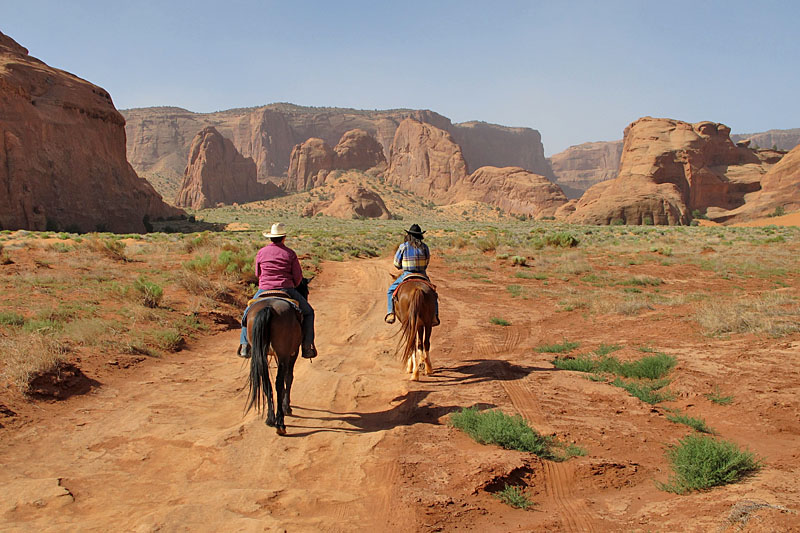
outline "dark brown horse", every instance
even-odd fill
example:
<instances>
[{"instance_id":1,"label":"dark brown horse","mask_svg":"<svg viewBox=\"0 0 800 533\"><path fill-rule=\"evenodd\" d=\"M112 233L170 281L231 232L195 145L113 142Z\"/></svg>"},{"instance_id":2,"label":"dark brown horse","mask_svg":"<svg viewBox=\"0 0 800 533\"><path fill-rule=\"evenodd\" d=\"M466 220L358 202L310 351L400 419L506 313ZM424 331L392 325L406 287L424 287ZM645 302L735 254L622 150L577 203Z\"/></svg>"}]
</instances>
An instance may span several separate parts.
<instances>
[{"instance_id":1,"label":"dark brown horse","mask_svg":"<svg viewBox=\"0 0 800 533\"><path fill-rule=\"evenodd\" d=\"M290 396L294 369L302 339L302 332L300 318L292 305L287 301L275 298L265 298L252 304L247 311L247 328L248 340L251 347L251 362L249 380L249 400L247 411L255 406L259 413L263 413L264 399L266 397L267 411L266 425L276 427L278 435L286 435L284 416L292 414ZM277 406L273 407L273 395L269 374L268 361L270 353L274 353L277 364L275 380L275 389L277 397ZM304 278L296 290L307 299L309 279Z\"/></svg>"},{"instance_id":2,"label":"dark brown horse","mask_svg":"<svg viewBox=\"0 0 800 533\"><path fill-rule=\"evenodd\" d=\"M426 280L412 279L405 281L399 286L395 296L396 300L395 313L401 324L401 335L398 345L401 360L407 371L412 374L411 380L418 381L420 368L424 367L424 373L430 376L433 372L429 354L431 333L436 315L437 301L438 295Z\"/></svg>"}]
</instances>

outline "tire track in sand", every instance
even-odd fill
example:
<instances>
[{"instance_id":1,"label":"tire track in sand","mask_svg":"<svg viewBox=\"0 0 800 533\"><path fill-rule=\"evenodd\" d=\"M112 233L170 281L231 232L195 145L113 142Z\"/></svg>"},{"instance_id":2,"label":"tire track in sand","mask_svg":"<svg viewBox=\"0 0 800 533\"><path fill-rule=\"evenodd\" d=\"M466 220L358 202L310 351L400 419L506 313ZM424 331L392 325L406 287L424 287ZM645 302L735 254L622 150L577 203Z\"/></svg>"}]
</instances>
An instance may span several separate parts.
<instances>
[{"instance_id":1,"label":"tire track in sand","mask_svg":"<svg viewBox=\"0 0 800 533\"><path fill-rule=\"evenodd\" d=\"M566 531L575 532L594 532L592 515L583 500L575 497L573 489L575 474L575 465L567 461L559 462L544 460L545 488L546 497L558 511ZM515 380L501 365L497 365L493 372L500 380L513 405L523 418L543 434L554 434L554 428L548 424L537 400L535 393L531 390L530 385L521 379Z\"/></svg>"}]
</instances>

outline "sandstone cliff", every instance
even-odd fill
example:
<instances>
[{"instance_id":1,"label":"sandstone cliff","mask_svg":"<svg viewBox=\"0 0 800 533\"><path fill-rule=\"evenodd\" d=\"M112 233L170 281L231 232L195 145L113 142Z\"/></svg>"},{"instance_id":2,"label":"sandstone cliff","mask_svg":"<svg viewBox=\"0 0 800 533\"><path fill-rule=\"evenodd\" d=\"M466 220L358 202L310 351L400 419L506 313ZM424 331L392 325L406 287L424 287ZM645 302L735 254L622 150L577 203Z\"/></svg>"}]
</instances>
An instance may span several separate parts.
<instances>
[{"instance_id":1,"label":"sandstone cliff","mask_svg":"<svg viewBox=\"0 0 800 533\"><path fill-rule=\"evenodd\" d=\"M760 190L751 194L746 195L744 205L727 213L720 212L715 220L721 222L738 222L767 216L775 212L776 208L783 208L788 213L800 210L800 144L787 154L762 177Z\"/></svg>"},{"instance_id":2,"label":"sandstone cliff","mask_svg":"<svg viewBox=\"0 0 800 533\"><path fill-rule=\"evenodd\" d=\"M545 216L553 216L558 208L568 201L560 187L543 176L537 175L518 167L506 167L502 168L486 166L478 169L467 178L455 185L450 191L449 197L451 202L470 200L480 201L500 208L512 214L528 215L537 218Z\"/></svg>"},{"instance_id":3,"label":"sandstone cliff","mask_svg":"<svg viewBox=\"0 0 800 533\"><path fill-rule=\"evenodd\" d=\"M382 145L365 131L360 129L356 129L345 132L334 149L335 154L334 161L334 168L348 170L352 169L359 170L366 170L386 163Z\"/></svg>"},{"instance_id":4,"label":"sandstone cliff","mask_svg":"<svg viewBox=\"0 0 800 533\"><path fill-rule=\"evenodd\" d=\"M555 178L555 183L561 187L568 198L578 198L593 185L606 180L616 178L622 152L623 142L621 140L606 142L591 142L573 146L564 151L554 155L549 159Z\"/></svg>"},{"instance_id":5,"label":"sandstone cliff","mask_svg":"<svg viewBox=\"0 0 800 533\"><path fill-rule=\"evenodd\" d=\"M258 183L256 179L256 166L252 159L243 157L235 148L232 142L224 137L213 127L208 127L198 132L191 144L188 161L184 174L183 182L176 199L176 205L196 209L212 207L218 204L242 203L275 197L280 191L275 185Z\"/></svg>"},{"instance_id":6,"label":"sandstone cliff","mask_svg":"<svg viewBox=\"0 0 800 533\"><path fill-rule=\"evenodd\" d=\"M691 124L675 120L646 117L636 121L626 128L619 174L616 179L600 183L587 190L575 206L575 211L566 218L571 222L595 224L608 224L617 219L630 224L654 223L659 224L688 224L694 209L703 212L711 208L730 210L743 204L745 194L758 190L760 179L771 165L771 160L748 148L734 145L730 138L730 130L725 125L709 122Z\"/></svg>"},{"instance_id":7,"label":"sandstone cliff","mask_svg":"<svg viewBox=\"0 0 800 533\"><path fill-rule=\"evenodd\" d=\"M118 232L145 232L144 217L155 218L182 215L182 211L165 204L149 183L138 177L126 159L124 119L115 108L109 95L105 90L71 74L49 66L29 55L27 50L0 32L0 192L0 227L7 229L20 228L42 230L46 227L87 231L102 229Z\"/></svg>"},{"instance_id":8,"label":"sandstone cliff","mask_svg":"<svg viewBox=\"0 0 800 533\"><path fill-rule=\"evenodd\" d=\"M448 132L461 144L467 166L472 170L484 165L521 167L538 174L551 178L552 172L544 156L539 132L528 128L513 128L474 122L453 125L449 119L432 111L407 109L374 111L334 108L313 108L284 104L272 104L259 108L240 109L204 114L171 107L122 110L127 120L129 159L136 170L145 176L157 174L164 179L180 180L191 141L196 132L207 126L214 126L224 136L232 141L241 154L255 161L259 180L271 179L280 183L288 168L293 147L311 138L319 138L333 147L347 131L361 129L379 142L387 161L396 130L403 120L410 118Z\"/></svg>"},{"instance_id":9,"label":"sandstone cliff","mask_svg":"<svg viewBox=\"0 0 800 533\"><path fill-rule=\"evenodd\" d=\"M304 142L295 146L291 153L286 189L290 191L300 191L307 190L322 184L326 176L334 167L335 152L324 140L317 138L309 138Z\"/></svg>"},{"instance_id":10,"label":"sandstone cliff","mask_svg":"<svg viewBox=\"0 0 800 533\"><path fill-rule=\"evenodd\" d=\"M411 119L406 119L398 127L391 148L388 169L386 173L386 182L412 192L423 197L436 200L446 200L451 187L467 177L467 167L461 149L448 132L434 126Z\"/></svg>"},{"instance_id":11,"label":"sandstone cliff","mask_svg":"<svg viewBox=\"0 0 800 533\"><path fill-rule=\"evenodd\" d=\"M736 142L747 140L751 141L751 147L757 147L763 149L768 149L774 147L778 150L785 151L789 151L800 144L800 128L782 130L774 129L757 133L732 134L731 139Z\"/></svg>"}]
</instances>

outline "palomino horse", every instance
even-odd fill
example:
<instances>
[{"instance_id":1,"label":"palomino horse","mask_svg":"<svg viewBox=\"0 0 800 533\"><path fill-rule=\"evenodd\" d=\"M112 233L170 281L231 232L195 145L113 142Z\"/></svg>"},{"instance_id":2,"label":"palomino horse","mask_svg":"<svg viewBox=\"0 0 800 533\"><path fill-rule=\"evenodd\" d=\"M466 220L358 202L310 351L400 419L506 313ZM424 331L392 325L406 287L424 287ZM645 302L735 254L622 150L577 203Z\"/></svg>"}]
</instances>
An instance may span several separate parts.
<instances>
[{"instance_id":1,"label":"palomino horse","mask_svg":"<svg viewBox=\"0 0 800 533\"><path fill-rule=\"evenodd\" d=\"M278 435L286 435L284 416L292 414L290 396L294 369L302 339L300 316L293 306L285 300L267 297L252 304L247 311L247 332L251 350L251 362L249 380L249 400L247 411L255 406L259 413L263 412L264 397L266 397L267 409L266 425L276 427ZM275 378L275 387L277 398L277 406L273 407L273 394L269 376L268 359L270 353L274 353L277 363L277 370ZM309 279L304 278L296 289L307 299Z\"/></svg>"},{"instance_id":2,"label":"palomino horse","mask_svg":"<svg viewBox=\"0 0 800 533\"><path fill-rule=\"evenodd\" d=\"M420 368L424 366L425 375L431 375L433 371L429 355L431 331L436 315L437 300L438 296L432 286L424 279L409 278L402 283L395 294L396 301L395 310L396 316L401 323L401 335L398 345L398 351L401 355L401 360L407 371L412 374L411 380L418 381Z\"/></svg>"}]
</instances>

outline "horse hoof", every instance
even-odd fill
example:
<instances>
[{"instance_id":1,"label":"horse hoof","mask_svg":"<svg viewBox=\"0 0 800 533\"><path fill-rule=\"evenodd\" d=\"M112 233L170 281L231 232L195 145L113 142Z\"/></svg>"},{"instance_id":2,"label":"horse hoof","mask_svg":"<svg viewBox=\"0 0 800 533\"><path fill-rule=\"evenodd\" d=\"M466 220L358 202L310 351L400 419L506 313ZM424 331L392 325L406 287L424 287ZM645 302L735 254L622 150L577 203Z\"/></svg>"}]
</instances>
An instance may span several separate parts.
<instances>
[{"instance_id":1,"label":"horse hoof","mask_svg":"<svg viewBox=\"0 0 800 533\"><path fill-rule=\"evenodd\" d=\"M284 411L286 416L287 415L289 416L293 415L292 409L290 408L286 408Z\"/></svg>"},{"instance_id":2,"label":"horse hoof","mask_svg":"<svg viewBox=\"0 0 800 533\"><path fill-rule=\"evenodd\" d=\"M275 425L275 421L273 420L267 419L265 422L266 425L272 427L276 426Z\"/></svg>"},{"instance_id":3,"label":"horse hoof","mask_svg":"<svg viewBox=\"0 0 800 533\"><path fill-rule=\"evenodd\" d=\"M277 427L276 430L277 434L281 436L285 436L286 435L286 431L285 427Z\"/></svg>"}]
</instances>

